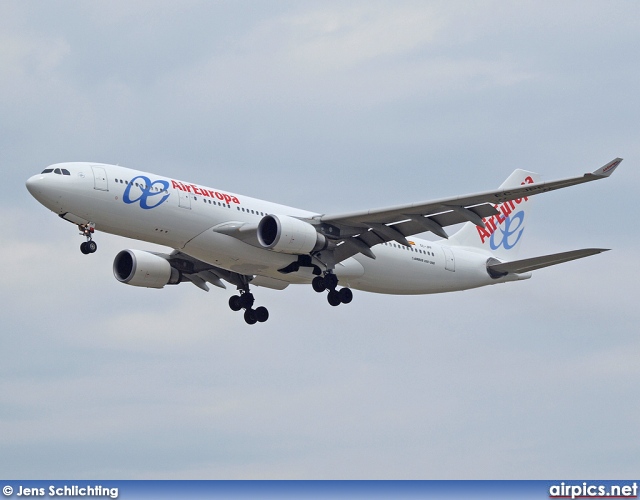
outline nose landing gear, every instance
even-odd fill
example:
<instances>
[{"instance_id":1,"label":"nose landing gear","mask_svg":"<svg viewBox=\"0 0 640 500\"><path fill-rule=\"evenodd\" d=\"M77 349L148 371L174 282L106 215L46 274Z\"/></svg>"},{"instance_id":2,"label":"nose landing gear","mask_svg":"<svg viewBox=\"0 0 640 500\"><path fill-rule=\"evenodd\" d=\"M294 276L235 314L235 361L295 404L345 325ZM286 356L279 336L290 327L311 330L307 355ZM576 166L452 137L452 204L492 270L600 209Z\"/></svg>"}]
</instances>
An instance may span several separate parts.
<instances>
[{"instance_id":1,"label":"nose landing gear","mask_svg":"<svg viewBox=\"0 0 640 500\"><path fill-rule=\"evenodd\" d=\"M97 249L97 243L92 240L92 235L95 230L95 224L90 222L86 224L79 224L78 227L81 232L80 233L81 236L85 236L87 240L80 245L80 249L83 254L88 254L95 253Z\"/></svg>"},{"instance_id":2,"label":"nose landing gear","mask_svg":"<svg viewBox=\"0 0 640 500\"><path fill-rule=\"evenodd\" d=\"M329 272L322 276L316 276L312 281L312 287L316 292L321 293L326 290L329 290L327 297L328 302L332 306L337 306L341 304L347 304L351 302L353 298L353 294L350 288L347 287L337 290L338 280L337 276L333 272Z\"/></svg>"}]
</instances>

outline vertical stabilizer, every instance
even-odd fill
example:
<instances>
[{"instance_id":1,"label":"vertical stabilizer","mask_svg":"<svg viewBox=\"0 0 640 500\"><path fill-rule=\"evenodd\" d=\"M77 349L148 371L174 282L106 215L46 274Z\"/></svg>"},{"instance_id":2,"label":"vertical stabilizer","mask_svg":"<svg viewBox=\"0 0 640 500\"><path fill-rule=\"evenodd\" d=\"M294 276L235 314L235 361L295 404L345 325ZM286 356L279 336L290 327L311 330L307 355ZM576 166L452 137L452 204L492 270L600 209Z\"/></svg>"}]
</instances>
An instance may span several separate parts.
<instances>
[{"instance_id":1,"label":"vertical stabilizer","mask_svg":"<svg viewBox=\"0 0 640 500\"><path fill-rule=\"evenodd\" d=\"M448 243L453 246L461 246L481 249L501 260L514 260L517 256L525 230L532 203L532 198L525 197L495 205L499 214L483 219L485 229L470 222L466 223L460 230L449 238ZM504 181L500 188L506 189L539 182L540 178L539 174L517 169Z\"/></svg>"}]
</instances>

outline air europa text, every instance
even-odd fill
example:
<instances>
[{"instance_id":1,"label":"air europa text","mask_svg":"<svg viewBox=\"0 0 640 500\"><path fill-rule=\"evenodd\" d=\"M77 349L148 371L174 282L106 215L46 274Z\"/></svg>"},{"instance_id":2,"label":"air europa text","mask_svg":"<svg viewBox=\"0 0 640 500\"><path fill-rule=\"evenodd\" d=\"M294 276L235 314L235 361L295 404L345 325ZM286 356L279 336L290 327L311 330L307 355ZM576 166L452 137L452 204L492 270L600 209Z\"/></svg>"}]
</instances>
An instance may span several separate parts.
<instances>
[{"instance_id":1,"label":"air europa text","mask_svg":"<svg viewBox=\"0 0 640 500\"><path fill-rule=\"evenodd\" d=\"M185 184L178 181L172 180L172 188L187 192L206 197L215 198L228 204L232 203L236 204L240 204L240 200L236 196L232 196L228 194L215 191L200 187L193 184Z\"/></svg>"}]
</instances>

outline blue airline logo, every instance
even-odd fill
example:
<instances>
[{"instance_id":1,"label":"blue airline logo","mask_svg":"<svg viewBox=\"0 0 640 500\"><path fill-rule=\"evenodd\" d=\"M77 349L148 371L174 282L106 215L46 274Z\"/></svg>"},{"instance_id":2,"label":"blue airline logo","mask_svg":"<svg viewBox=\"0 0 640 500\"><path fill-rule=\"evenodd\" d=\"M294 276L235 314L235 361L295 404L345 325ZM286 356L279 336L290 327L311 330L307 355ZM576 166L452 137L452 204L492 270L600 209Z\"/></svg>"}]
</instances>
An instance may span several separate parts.
<instances>
[{"instance_id":1,"label":"blue airline logo","mask_svg":"<svg viewBox=\"0 0 640 500\"><path fill-rule=\"evenodd\" d=\"M501 238L499 242L495 242L498 231L492 232L490 239L490 245L491 249L496 250L501 246L508 250L514 247L520 239L524 230L524 211L520 211L506 218L504 222L504 228L498 227L499 231L501 234ZM512 237L516 232L517 234L514 241Z\"/></svg>"},{"instance_id":2,"label":"blue airline logo","mask_svg":"<svg viewBox=\"0 0 640 500\"><path fill-rule=\"evenodd\" d=\"M168 192L169 182L162 180L151 181L147 176L140 175L131 180L124 191L123 198L124 203L131 204L139 202L141 208L146 210L154 208L163 203L170 195ZM131 191L133 189L136 197L132 198ZM157 184L160 187L154 189ZM142 181L136 183L137 180Z\"/></svg>"},{"instance_id":3,"label":"blue airline logo","mask_svg":"<svg viewBox=\"0 0 640 500\"><path fill-rule=\"evenodd\" d=\"M488 239L491 250L496 250L503 246L506 251L515 247L521 238L524 230L524 224L525 212L518 206L524 204L528 201L528 197L526 197L506 201L494 206L497 212L496 214L483 219L485 227L476 226L481 244L485 244ZM521 184L522 185L531 184L535 182L531 176L527 176Z\"/></svg>"}]
</instances>

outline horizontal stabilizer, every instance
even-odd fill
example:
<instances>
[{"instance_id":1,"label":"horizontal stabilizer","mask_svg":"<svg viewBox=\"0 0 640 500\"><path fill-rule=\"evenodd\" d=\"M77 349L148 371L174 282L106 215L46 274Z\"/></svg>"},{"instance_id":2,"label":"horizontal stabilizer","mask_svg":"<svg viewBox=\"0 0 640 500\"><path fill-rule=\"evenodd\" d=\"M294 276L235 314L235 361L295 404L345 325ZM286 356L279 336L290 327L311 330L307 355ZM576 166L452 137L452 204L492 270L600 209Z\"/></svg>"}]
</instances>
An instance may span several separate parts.
<instances>
[{"instance_id":1,"label":"horizontal stabilizer","mask_svg":"<svg viewBox=\"0 0 640 500\"><path fill-rule=\"evenodd\" d=\"M610 249L603 249L594 248L590 249L584 249L565 252L549 255L490 265L487 268L490 274L498 276L510 273L523 273L586 257L607 251Z\"/></svg>"}]
</instances>

